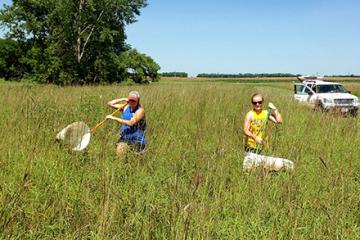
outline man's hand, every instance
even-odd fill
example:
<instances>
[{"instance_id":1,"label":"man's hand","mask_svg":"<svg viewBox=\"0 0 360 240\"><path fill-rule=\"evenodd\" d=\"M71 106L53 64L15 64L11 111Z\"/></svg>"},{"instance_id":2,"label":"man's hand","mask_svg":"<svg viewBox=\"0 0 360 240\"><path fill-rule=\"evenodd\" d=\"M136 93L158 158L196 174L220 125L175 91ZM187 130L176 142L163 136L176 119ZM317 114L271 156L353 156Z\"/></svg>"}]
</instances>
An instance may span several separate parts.
<instances>
[{"instance_id":1,"label":"man's hand","mask_svg":"<svg viewBox=\"0 0 360 240\"><path fill-rule=\"evenodd\" d=\"M272 103L270 101L268 105L271 110L277 110L276 106Z\"/></svg>"}]
</instances>

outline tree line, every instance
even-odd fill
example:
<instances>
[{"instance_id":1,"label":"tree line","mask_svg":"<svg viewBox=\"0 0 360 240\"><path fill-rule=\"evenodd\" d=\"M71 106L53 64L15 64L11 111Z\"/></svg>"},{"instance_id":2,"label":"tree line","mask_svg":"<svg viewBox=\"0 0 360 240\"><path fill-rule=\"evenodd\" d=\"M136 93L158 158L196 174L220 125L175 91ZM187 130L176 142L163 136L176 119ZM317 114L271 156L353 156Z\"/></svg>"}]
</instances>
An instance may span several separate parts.
<instances>
[{"instance_id":1,"label":"tree line","mask_svg":"<svg viewBox=\"0 0 360 240\"><path fill-rule=\"evenodd\" d=\"M232 74L212 73L201 73L197 75L197 77L208 78L253 78L272 77L292 77L301 76L301 74L281 73L244 73Z\"/></svg>"},{"instance_id":2,"label":"tree line","mask_svg":"<svg viewBox=\"0 0 360 240\"><path fill-rule=\"evenodd\" d=\"M166 77L182 77L187 78L188 76L189 75L185 72L164 72L160 74L161 76Z\"/></svg>"},{"instance_id":3,"label":"tree line","mask_svg":"<svg viewBox=\"0 0 360 240\"><path fill-rule=\"evenodd\" d=\"M7 28L6 39L0 39L0 76L8 80L13 79L28 79L42 83L51 83L64 85L69 84L92 84L120 82L129 78L138 83L158 80L160 67L151 57L139 52L126 43L125 26L136 21L136 16L140 15L140 9L147 6L146 0L99 0L95 1L75 0L33 0L31 1L13 1L12 5L5 6L0 12L0 21L1 27Z\"/></svg>"},{"instance_id":4,"label":"tree line","mask_svg":"<svg viewBox=\"0 0 360 240\"><path fill-rule=\"evenodd\" d=\"M359 78L360 76L360 75L350 74L346 74L344 75L326 75L323 77L339 77L354 78Z\"/></svg>"}]
</instances>

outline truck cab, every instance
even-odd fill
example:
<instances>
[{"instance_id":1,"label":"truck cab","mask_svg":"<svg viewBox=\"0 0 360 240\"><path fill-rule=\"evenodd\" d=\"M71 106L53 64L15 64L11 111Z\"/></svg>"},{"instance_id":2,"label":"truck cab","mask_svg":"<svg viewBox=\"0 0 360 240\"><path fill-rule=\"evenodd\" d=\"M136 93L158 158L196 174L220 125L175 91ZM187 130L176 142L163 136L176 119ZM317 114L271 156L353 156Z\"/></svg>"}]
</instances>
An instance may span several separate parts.
<instances>
[{"instance_id":1,"label":"truck cab","mask_svg":"<svg viewBox=\"0 0 360 240\"><path fill-rule=\"evenodd\" d=\"M294 83L294 98L296 101L310 104L314 108L324 111L337 110L343 113L349 113L354 116L356 116L358 112L359 106L359 98L347 91L343 85L335 82L326 81L321 78L315 77L310 78L308 77L305 78L299 77L300 83Z\"/></svg>"}]
</instances>

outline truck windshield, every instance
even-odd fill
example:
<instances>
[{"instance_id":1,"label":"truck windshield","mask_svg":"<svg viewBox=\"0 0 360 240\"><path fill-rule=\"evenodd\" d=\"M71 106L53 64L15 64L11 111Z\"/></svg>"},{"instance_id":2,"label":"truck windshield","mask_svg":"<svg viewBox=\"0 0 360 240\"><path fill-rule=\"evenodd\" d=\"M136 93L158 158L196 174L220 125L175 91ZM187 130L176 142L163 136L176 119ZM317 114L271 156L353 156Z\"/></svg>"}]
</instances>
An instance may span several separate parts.
<instances>
[{"instance_id":1,"label":"truck windshield","mask_svg":"<svg viewBox=\"0 0 360 240\"><path fill-rule=\"evenodd\" d=\"M325 85L317 85L316 88L316 92L319 93L345 93L347 92L345 88L341 85L337 84L331 85L332 84L329 84Z\"/></svg>"}]
</instances>

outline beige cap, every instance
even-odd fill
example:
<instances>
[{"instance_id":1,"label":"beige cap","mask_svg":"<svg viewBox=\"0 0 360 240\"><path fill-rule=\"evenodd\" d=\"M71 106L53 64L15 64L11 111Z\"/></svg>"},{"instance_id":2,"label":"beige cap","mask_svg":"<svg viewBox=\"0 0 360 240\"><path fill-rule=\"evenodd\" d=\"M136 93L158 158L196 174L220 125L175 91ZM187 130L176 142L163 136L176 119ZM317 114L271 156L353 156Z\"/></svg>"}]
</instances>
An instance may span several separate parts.
<instances>
[{"instance_id":1,"label":"beige cap","mask_svg":"<svg viewBox=\"0 0 360 240\"><path fill-rule=\"evenodd\" d=\"M139 92L135 91L131 91L128 96L128 99L129 101L132 100L138 101L140 99L140 95Z\"/></svg>"}]
</instances>

